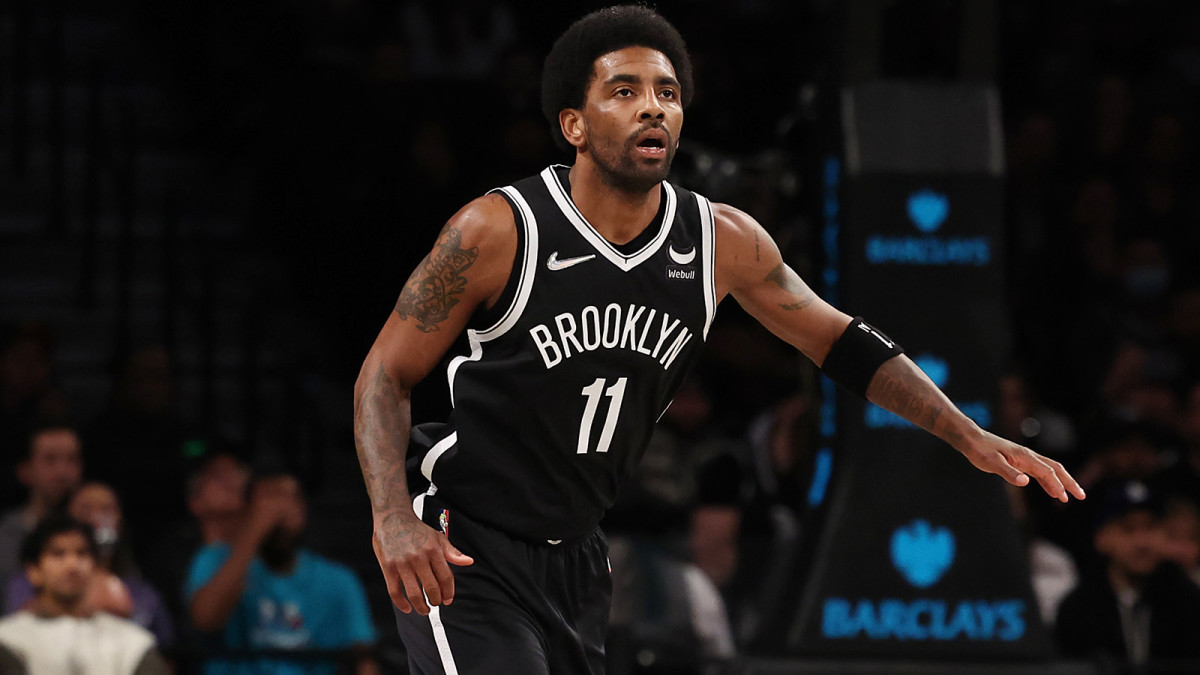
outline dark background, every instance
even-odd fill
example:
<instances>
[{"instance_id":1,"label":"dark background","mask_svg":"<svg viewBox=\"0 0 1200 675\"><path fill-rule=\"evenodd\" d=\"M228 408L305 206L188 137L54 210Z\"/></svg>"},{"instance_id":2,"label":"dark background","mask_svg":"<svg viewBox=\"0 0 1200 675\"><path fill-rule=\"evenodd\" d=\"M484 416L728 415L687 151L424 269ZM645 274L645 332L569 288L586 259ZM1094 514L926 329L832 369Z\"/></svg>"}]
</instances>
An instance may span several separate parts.
<instances>
[{"instance_id":1,"label":"dark background","mask_svg":"<svg viewBox=\"0 0 1200 675\"><path fill-rule=\"evenodd\" d=\"M171 444L120 467L132 485L168 484L182 472L175 455L193 459L216 447L232 447L261 466L284 466L302 475L314 496L314 543L353 563L381 599L368 546L369 522L350 431L351 388L359 366L409 274L450 214L483 192L570 158L556 152L537 100L541 61L555 37L578 16L600 4L354 0L174 3L15 0L0 7L0 318L9 336L38 335L47 369L37 387L3 384L5 434L50 409L87 428L111 409L123 387L143 387L172 427ZM656 4L686 37L696 67L696 88L672 180L749 212L775 236L791 265L821 292L823 158L841 153L839 90L859 82L893 78L925 83L992 82L1001 94L1004 153L1005 289L985 299L1000 304L1013 348L999 357L1021 392L1011 401L996 382L997 432L1035 446L1089 476L1107 476L1101 450L1113 424L1153 426L1161 475L1179 474L1200 442L1200 285L1195 112L1200 92L1200 7L1188 2L957 2L928 0L721 3L698 0ZM713 401L712 427L731 440L745 437L753 419L791 397L814 397L816 377L807 363L751 322L731 301L721 309L697 376ZM414 396L414 419L436 419L449 408L438 371ZM1086 563L1086 545L1054 511L1043 529ZM130 372L131 353L160 356L149 371ZM8 476L0 498L18 503L20 489ZM151 488L123 497L130 503L155 504Z\"/></svg>"}]
</instances>

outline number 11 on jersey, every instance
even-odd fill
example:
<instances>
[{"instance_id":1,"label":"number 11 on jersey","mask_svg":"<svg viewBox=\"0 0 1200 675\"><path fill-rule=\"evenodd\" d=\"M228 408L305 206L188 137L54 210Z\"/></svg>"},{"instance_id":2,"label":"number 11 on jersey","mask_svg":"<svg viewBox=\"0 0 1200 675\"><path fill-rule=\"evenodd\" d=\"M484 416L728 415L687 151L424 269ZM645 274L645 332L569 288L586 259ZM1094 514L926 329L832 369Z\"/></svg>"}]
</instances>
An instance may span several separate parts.
<instances>
[{"instance_id":1,"label":"number 11 on jersey","mask_svg":"<svg viewBox=\"0 0 1200 675\"><path fill-rule=\"evenodd\" d=\"M596 449L597 453L606 453L609 449L618 419L627 381L627 377L619 377L615 383L605 389L606 378L598 378L591 384L583 388L581 392L586 398L585 408L581 422L577 447L577 454L587 454L589 450L590 440L593 423L602 396L606 396L610 399L604 423Z\"/></svg>"}]
</instances>

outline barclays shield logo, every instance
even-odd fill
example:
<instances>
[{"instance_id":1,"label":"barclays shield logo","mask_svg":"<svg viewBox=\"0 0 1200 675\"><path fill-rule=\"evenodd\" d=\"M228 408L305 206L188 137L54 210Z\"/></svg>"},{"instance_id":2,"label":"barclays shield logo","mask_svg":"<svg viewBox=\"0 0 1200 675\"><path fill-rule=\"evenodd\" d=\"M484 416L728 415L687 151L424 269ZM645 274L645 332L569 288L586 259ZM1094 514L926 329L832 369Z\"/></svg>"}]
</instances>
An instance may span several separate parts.
<instances>
[{"instance_id":1,"label":"barclays shield logo","mask_svg":"<svg viewBox=\"0 0 1200 675\"><path fill-rule=\"evenodd\" d=\"M949 367L947 362L943 359L930 354L921 354L913 359L917 366L928 375L937 387L944 388L948 382L949 376Z\"/></svg>"},{"instance_id":2,"label":"barclays shield logo","mask_svg":"<svg viewBox=\"0 0 1200 675\"><path fill-rule=\"evenodd\" d=\"M927 188L911 194L907 201L907 209L908 215L918 230L924 233L931 233L939 229L946 220L949 213L949 198L944 194Z\"/></svg>"},{"instance_id":3,"label":"barclays shield logo","mask_svg":"<svg viewBox=\"0 0 1200 675\"><path fill-rule=\"evenodd\" d=\"M948 528L934 528L927 520L919 519L897 529L893 534L891 540L891 557L894 565L909 583L918 588L928 588L939 581L952 564L955 556L955 538Z\"/></svg>"}]
</instances>

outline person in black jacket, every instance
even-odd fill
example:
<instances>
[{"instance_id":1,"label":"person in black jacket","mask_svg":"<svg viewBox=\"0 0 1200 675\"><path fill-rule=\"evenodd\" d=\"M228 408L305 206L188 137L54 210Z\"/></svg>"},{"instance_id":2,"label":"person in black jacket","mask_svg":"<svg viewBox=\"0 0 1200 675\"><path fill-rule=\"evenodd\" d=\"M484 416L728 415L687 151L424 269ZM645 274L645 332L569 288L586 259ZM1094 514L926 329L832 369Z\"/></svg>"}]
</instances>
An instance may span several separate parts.
<instances>
[{"instance_id":1,"label":"person in black jacket","mask_svg":"<svg viewBox=\"0 0 1200 675\"><path fill-rule=\"evenodd\" d=\"M1161 547L1163 508L1158 496L1141 481L1129 481L1113 486L1100 508L1094 538L1094 546L1103 559L1103 565L1066 597L1059 608L1055 630L1057 642L1064 655L1091 658L1110 658L1137 666L1153 661L1200 657L1200 591L1177 566L1163 560Z\"/></svg>"}]
</instances>

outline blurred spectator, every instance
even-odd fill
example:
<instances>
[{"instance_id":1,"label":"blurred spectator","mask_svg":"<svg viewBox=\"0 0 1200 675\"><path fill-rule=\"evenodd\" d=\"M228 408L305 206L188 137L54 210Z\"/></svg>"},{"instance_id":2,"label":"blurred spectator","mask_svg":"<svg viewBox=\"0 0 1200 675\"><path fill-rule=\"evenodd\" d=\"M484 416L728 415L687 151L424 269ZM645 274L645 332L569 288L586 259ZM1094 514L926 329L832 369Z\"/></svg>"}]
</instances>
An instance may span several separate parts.
<instances>
[{"instance_id":1,"label":"blurred spectator","mask_svg":"<svg viewBox=\"0 0 1200 675\"><path fill-rule=\"evenodd\" d=\"M1131 342L1125 342L1119 346L1100 389L1104 399L1103 404L1107 413L1123 419L1149 423L1165 429L1175 425L1179 407L1175 390L1182 366L1169 350L1155 349Z\"/></svg>"},{"instance_id":2,"label":"blurred spectator","mask_svg":"<svg viewBox=\"0 0 1200 675\"><path fill-rule=\"evenodd\" d=\"M1143 666L1150 660L1194 658L1200 656L1200 589L1193 585L1177 566L1163 563L1162 546L1163 507L1157 495L1143 482L1129 481L1115 486L1104 495L1094 536L1094 547L1104 560L1103 568L1090 576L1063 601L1058 612L1055 634L1063 654L1075 657L1109 657L1134 666Z\"/></svg>"},{"instance_id":3,"label":"blurred spectator","mask_svg":"<svg viewBox=\"0 0 1200 675\"><path fill-rule=\"evenodd\" d=\"M227 648L276 649L362 649L357 672L361 675L378 672L374 660L365 653L376 638L362 584L349 569L299 547L307 522L307 509L298 481L290 476L268 476L255 479L250 486L250 507L245 523L233 542L218 542L203 547L193 560L185 587L193 627L202 632L219 634L221 645ZM205 671L209 675L246 672L299 673L335 673L335 666L322 664L302 665L258 660L254 663L210 662Z\"/></svg>"},{"instance_id":4,"label":"blurred spectator","mask_svg":"<svg viewBox=\"0 0 1200 675\"><path fill-rule=\"evenodd\" d=\"M1023 373L1011 372L1001 376L999 383L999 403L996 432L1007 439L1023 444L1051 457L1065 461L1065 456L1076 449L1077 438L1074 426L1069 417L1044 405L1038 400L1028 379Z\"/></svg>"},{"instance_id":5,"label":"blurred spectator","mask_svg":"<svg viewBox=\"0 0 1200 675\"><path fill-rule=\"evenodd\" d=\"M37 324L4 328L0 334L0 508L9 508L19 503L20 487L15 481L15 462L25 449L32 426L36 420L60 420L66 411L66 401L61 392L54 388L52 378L53 339L46 328Z\"/></svg>"},{"instance_id":6,"label":"blurred spectator","mask_svg":"<svg viewBox=\"0 0 1200 675\"><path fill-rule=\"evenodd\" d=\"M1168 483L1175 492L1191 496L1195 499L1200 499L1200 381L1196 381L1185 393L1183 404L1176 429L1181 445L1179 461L1171 468L1167 476Z\"/></svg>"},{"instance_id":7,"label":"blurred spectator","mask_svg":"<svg viewBox=\"0 0 1200 675\"><path fill-rule=\"evenodd\" d=\"M714 403L706 386L699 378L691 377L682 385L656 427L646 451L618 502L607 514L604 523L605 531L613 534L674 535L681 538L686 531L688 517L697 500L697 468L717 456L738 452L736 444L724 436L716 426L713 415ZM728 476L736 482L737 476Z\"/></svg>"},{"instance_id":8,"label":"blurred spectator","mask_svg":"<svg viewBox=\"0 0 1200 675\"><path fill-rule=\"evenodd\" d=\"M171 362L167 351L160 347L149 347L132 352L121 363L110 406L85 430L89 475L112 486L124 501L127 527L134 535L136 557L143 558L170 527L187 519L184 500L187 465L184 453L185 430L183 424L175 413Z\"/></svg>"},{"instance_id":9,"label":"blurred spectator","mask_svg":"<svg viewBox=\"0 0 1200 675\"><path fill-rule=\"evenodd\" d=\"M187 480L186 506L194 518L185 525L171 529L154 547L149 557L144 559L146 575L155 587L164 591L166 604L182 631L187 629L188 610L183 603L182 589L187 578L189 566L197 551L206 546L219 543L229 543L234 540L245 516L245 496L251 470L237 455L229 451L217 450L201 460Z\"/></svg>"},{"instance_id":10,"label":"blurred spectator","mask_svg":"<svg viewBox=\"0 0 1200 675\"><path fill-rule=\"evenodd\" d=\"M18 479L28 489L29 497L25 505L8 512L0 520L0 597L12 577L20 571L20 545L41 519L61 509L72 492L79 486L82 476L82 461L80 439L72 428L61 425L49 425L33 430L28 437L25 454L17 467Z\"/></svg>"},{"instance_id":11,"label":"blurred spectator","mask_svg":"<svg viewBox=\"0 0 1200 675\"><path fill-rule=\"evenodd\" d=\"M616 633L628 635L632 649L646 648L657 652L660 658L681 662L699 657L728 657L733 655L733 640L723 599L711 580L688 556L684 543L689 515L697 502L696 467L715 456L735 452L733 441L724 437L714 425L712 398L699 378L691 378L683 384L657 426L643 458L618 501L605 517L604 526L609 538L614 584L610 623Z\"/></svg>"},{"instance_id":12,"label":"blurred spectator","mask_svg":"<svg viewBox=\"0 0 1200 675\"><path fill-rule=\"evenodd\" d=\"M1154 479L1164 467L1161 444L1162 432L1155 427L1144 423L1131 423L1111 422L1098 429L1096 434L1100 447L1076 475L1077 480L1088 491L1105 483L1132 480L1148 481Z\"/></svg>"},{"instance_id":13,"label":"blurred spectator","mask_svg":"<svg viewBox=\"0 0 1200 675\"><path fill-rule=\"evenodd\" d=\"M1027 491L1007 483L1005 485L1013 511L1014 518L1018 525L1027 551L1033 593L1038 603L1041 617L1046 626L1054 626L1058 609L1065 596L1075 588L1079 580L1078 569L1070 554L1063 548L1041 536L1029 508Z\"/></svg>"},{"instance_id":14,"label":"blurred spectator","mask_svg":"<svg viewBox=\"0 0 1200 675\"><path fill-rule=\"evenodd\" d=\"M40 523L23 544L22 560L37 592L29 608L0 620L0 672L31 675L81 673L92 675L165 675L171 671L155 647L153 635L134 623L95 609L90 598L98 550L88 525L64 516L52 516Z\"/></svg>"},{"instance_id":15,"label":"blurred spectator","mask_svg":"<svg viewBox=\"0 0 1200 675\"><path fill-rule=\"evenodd\" d=\"M152 632L159 646L170 646L174 640L173 623L161 596L155 588L143 579L135 562L123 527L121 507L116 493L109 487L101 483L86 483L71 497L66 512L73 518L91 526L97 545L96 572L97 579L118 589L117 593L130 599L126 611L115 612ZM5 612L20 610L34 595L34 589L27 576L17 575L8 584Z\"/></svg>"},{"instance_id":16,"label":"blurred spectator","mask_svg":"<svg viewBox=\"0 0 1200 675\"><path fill-rule=\"evenodd\" d=\"M1193 498L1178 493L1167 500L1164 522L1163 555L1165 559L1178 565L1199 588L1200 586L1200 507Z\"/></svg>"},{"instance_id":17,"label":"blurred spectator","mask_svg":"<svg viewBox=\"0 0 1200 675\"><path fill-rule=\"evenodd\" d=\"M613 634L626 636L633 651L648 650L659 659L679 664L696 662L700 659L729 658L735 654L734 640L723 598L711 580L699 567L646 538L616 537L610 540L609 555L613 581L613 601L611 607L610 624Z\"/></svg>"},{"instance_id":18,"label":"blurred spectator","mask_svg":"<svg viewBox=\"0 0 1200 675\"><path fill-rule=\"evenodd\" d=\"M199 528L199 542L203 545L233 541L244 515L246 504L246 489L251 476L249 467L236 455L226 452L218 452L207 457L188 480L187 500L188 508Z\"/></svg>"},{"instance_id":19,"label":"blurred spectator","mask_svg":"<svg viewBox=\"0 0 1200 675\"><path fill-rule=\"evenodd\" d=\"M753 645L780 628L775 616L800 580L799 569L803 518L808 508L814 474L816 412L812 396L800 394L784 399L751 421L747 444L738 456L728 453L717 455L702 468L700 480L700 503L691 515L690 548L699 567L707 572L725 596L738 645Z\"/></svg>"}]
</instances>

